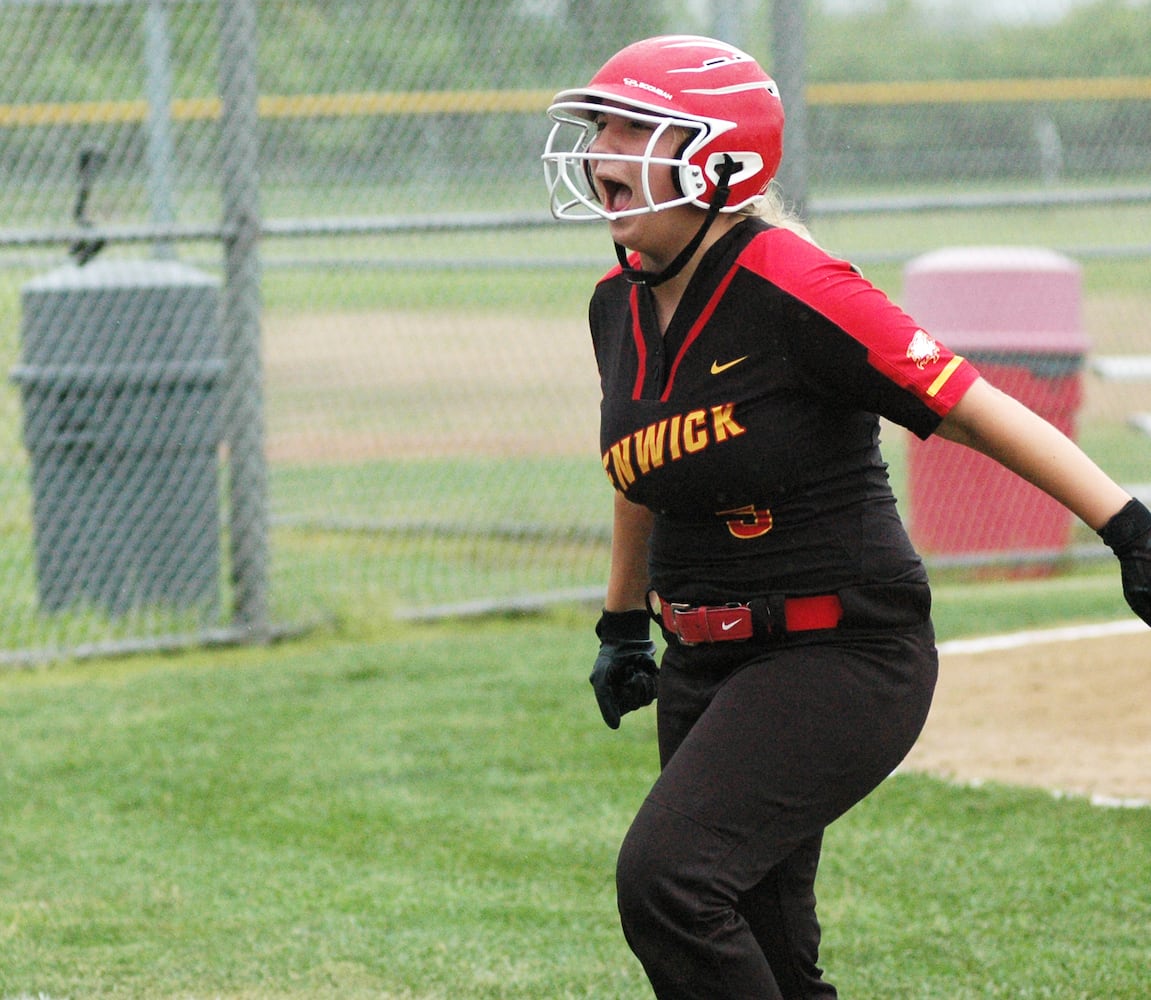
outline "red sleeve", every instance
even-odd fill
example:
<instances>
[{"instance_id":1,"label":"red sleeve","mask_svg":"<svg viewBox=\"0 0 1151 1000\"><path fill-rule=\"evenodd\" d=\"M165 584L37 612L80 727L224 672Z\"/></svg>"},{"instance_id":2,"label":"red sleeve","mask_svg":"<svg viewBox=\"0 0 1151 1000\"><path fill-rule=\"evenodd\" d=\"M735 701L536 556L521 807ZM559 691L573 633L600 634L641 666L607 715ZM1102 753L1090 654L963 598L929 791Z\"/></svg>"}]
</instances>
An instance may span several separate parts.
<instances>
[{"instance_id":1,"label":"red sleeve","mask_svg":"<svg viewBox=\"0 0 1151 1000\"><path fill-rule=\"evenodd\" d=\"M762 233L747 249L741 262L823 317L866 350L867 364L894 384L910 392L941 418L948 414L980 374L970 362L947 349L846 262L831 255L786 229L774 228Z\"/></svg>"}]
</instances>

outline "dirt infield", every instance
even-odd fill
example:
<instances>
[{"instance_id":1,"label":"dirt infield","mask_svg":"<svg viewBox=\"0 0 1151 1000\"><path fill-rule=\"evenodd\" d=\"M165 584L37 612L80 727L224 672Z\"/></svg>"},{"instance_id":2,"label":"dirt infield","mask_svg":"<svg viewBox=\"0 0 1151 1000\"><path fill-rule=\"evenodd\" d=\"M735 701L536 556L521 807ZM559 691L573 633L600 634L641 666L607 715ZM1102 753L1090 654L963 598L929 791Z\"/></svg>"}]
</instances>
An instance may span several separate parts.
<instances>
[{"instance_id":1,"label":"dirt infield","mask_svg":"<svg viewBox=\"0 0 1151 1000\"><path fill-rule=\"evenodd\" d=\"M949 653L944 645L936 698L927 726L904 767L965 781L990 781L1045 788L1106 799L1151 801L1151 629L1131 634L1036 643L1016 649L969 653Z\"/></svg>"},{"instance_id":2,"label":"dirt infield","mask_svg":"<svg viewBox=\"0 0 1151 1000\"><path fill-rule=\"evenodd\" d=\"M390 457L425 457L450 454L518 455L533 454L594 455L598 440L598 381L585 322L579 316L562 321L486 312L469 315L439 311L347 312L267 316L264 343L269 410L268 446L270 459L327 463Z\"/></svg>"}]
</instances>

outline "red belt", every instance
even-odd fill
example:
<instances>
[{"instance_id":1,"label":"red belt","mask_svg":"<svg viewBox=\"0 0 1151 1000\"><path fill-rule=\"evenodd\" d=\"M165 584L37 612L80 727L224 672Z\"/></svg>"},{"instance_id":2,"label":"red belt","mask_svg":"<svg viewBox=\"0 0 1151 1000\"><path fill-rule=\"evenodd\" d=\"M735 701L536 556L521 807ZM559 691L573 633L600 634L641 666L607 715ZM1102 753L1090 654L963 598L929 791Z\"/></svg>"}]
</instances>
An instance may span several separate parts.
<instances>
[{"instance_id":1,"label":"red belt","mask_svg":"<svg viewBox=\"0 0 1151 1000\"><path fill-rule=\"evenodd\" d=\"M735 603L716 606L697 606L660 602L660 616L664 627L684 645L690 645L750 639L758 635L767 636L796 632L836 628L843 614L842 604L836 594L783 598L782 603L782 622L773 622L769 614L757 624L751 604ZM774 602L764 602L766 610Z\"/></svg>"}]
</instances>

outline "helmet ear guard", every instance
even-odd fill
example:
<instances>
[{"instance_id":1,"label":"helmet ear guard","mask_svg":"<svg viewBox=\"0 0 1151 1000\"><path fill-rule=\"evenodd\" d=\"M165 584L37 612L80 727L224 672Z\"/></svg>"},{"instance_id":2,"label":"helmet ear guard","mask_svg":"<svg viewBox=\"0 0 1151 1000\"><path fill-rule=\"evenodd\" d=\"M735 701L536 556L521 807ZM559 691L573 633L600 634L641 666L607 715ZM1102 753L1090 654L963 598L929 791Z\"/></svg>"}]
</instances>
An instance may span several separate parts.
<instances>
[{"instance_id":1,"label":"helmet ear guard","mask_svg":"<svg viewBox=\"0 0 1151 1000\"><path fill-rule=\"evenodd\" d=\"M743 152L715 152L708 157L704 171L713 184L719 184L722 168L731 169L729 164L734 163L734 170L726 182L731 186L735 186L764 172L764 162L761 155L752 151Z\"/></svg>"}]
</instances>

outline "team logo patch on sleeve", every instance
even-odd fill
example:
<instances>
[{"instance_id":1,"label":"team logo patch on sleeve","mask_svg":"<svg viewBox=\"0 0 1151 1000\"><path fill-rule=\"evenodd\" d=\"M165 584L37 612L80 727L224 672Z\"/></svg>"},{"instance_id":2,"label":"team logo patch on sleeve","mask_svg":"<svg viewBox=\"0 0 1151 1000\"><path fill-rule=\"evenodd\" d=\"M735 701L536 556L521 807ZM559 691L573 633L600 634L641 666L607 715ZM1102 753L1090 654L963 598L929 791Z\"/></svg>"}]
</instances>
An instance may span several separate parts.
<instances>
[{"instance_id":1,"label":"team logo patch on sleeve","mask_svg":"<svg viewBox=\"0 0 1151 1000\"><path fill-rule=\"evenodd\" d=\"M937 363L940 359L940 348L936 341L922 329L918 329L914 335L908 347L906 355L921 371L929 364Z\"/></svg>"}]
</instances>

